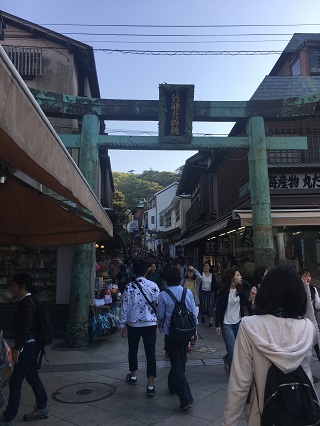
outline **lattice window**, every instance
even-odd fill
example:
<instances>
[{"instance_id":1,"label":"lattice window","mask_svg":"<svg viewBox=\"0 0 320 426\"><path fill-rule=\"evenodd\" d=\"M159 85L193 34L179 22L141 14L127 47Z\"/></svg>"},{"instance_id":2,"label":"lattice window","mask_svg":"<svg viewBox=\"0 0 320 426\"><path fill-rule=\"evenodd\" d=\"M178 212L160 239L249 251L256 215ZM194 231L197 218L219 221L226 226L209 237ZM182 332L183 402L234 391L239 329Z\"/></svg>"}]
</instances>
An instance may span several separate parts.
<instances>
[{"instance_id":1,"label":"lattice window","mask_svg":"<svg viewBox=\"0 0 320 426\"><path fill-rule=\"evenodd\" d=\"M180 219L180 205L178 205L175 209L175 217L177 223Z\"/></svg>"},{"instance_id":2,"label":"lattice window","mask_svg":"<svg viewBox=\"0 0 320 426\"><path fill-rule=\"evenodd\" d=\"M31 79L42 75L42 49L37 47L6 46L2 46L12 62L15 67L18 71L21 76L26 79Z\"/></svg>"},{"instance_id":3,"label":"lattice window","mask_svg":"<svg viewBox=\"0 0 320 426\"><path fill-rule=\"evenodd\" d=\"M167 228L171 226L171 210L165 214L165 228Z\"/></svg>"}]
</instances>

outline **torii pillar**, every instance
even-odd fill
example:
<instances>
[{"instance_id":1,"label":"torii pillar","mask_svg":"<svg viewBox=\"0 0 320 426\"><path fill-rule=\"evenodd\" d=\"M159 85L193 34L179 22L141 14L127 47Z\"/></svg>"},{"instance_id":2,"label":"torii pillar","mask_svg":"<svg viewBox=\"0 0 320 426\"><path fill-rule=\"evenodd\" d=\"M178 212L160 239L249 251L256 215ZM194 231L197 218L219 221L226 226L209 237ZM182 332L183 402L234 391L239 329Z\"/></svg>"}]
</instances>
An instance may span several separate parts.
<instances>
[{"instance_id":1,"label":"torii pillar","mask_svg":"<svg viewBox=\"0 0 320 426\"><path fill-rule=\"evenodd\" d=\"M92 274L94 270L93 266L95 251L93 243L88 243L74 246L69 307L65 341L67 346L77 347L87 345L89 340L88 327L88 315L91 296L91 286L93 278ZM99 120L97 116L92 114L87 114L83 116L80 144L80 148L79 167L86 180L96 194L98 173L98 156Z\"/></svg>"},{"instance_id":2,"label":"torii pillar","mask_svg":"<svg viewBox=\"0 0 320 426\"><path fill-rule=\"evenodd\" d=\"M249 142L248 160L249 166L251 201L254 242L254 257L256 265L260 266L264 265L270 268L274 265L275 253L273 241L269 185L267 159L267 147L266 143L264 121L262 117L251 117L247 122L247 131Z\"/></svg>"}]
</instances>

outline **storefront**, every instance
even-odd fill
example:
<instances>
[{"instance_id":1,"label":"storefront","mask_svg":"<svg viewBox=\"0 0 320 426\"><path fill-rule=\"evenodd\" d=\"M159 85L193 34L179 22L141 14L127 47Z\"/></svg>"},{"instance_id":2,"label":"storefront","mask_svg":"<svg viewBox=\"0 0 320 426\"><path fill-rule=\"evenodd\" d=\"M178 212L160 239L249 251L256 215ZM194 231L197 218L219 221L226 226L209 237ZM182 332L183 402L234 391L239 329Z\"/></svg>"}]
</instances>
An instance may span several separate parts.
<instances>
[{"instance_id":1,"label":"storefront","mask_svg":"<svg viewBox=\"0 0 320 426\"><path fill-rule=\"evenodd\" d=\"M113 232L112 224L93 191L90 187L18 73L0 46L0 144L0 292L2 301L6 301L8 297L7 288L11 278L16 272L27 271L33 276L35 284L41 291L43 299L56 305L67 305L69 298L73 248L76 245L107 239ZM0 319L4 329L9 319L4 306Z\"/></svg>"}]
</instances>

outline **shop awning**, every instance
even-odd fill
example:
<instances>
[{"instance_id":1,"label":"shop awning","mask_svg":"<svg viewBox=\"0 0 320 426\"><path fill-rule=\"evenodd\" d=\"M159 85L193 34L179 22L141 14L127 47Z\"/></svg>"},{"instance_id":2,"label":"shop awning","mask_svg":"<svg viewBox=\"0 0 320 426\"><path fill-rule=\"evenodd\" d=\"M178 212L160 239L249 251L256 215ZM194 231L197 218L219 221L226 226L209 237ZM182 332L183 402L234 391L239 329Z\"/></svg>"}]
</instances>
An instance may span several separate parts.
<instances>
[{"instance_id":1,"label":"shop awning","mask_svg":"<svg viewBox=\"0 0 320 426\"><path fill-rule=\"evenodd\" d=\"M20 171L28 177L48 188L69 204L75 206L80 216L76 215L71 225L70 220L66 220L66 208L59 208L55 197L40 197L41 192L35 203L31 196L29 200L25 195L28 191L22 181L18 179L11 183L9 173L6 181L0 185L1 202L0 221L2 226L6 223L13 224L7 229L12 235L5 240L5 230L0 239L5 242L17 238L21 245L27 245L31 242L37 240L37 227L42 228L40 240L45 244L45 234L58 245L83 243L106 238L112 236L113 228L112 223L94 193L67 151L56 133L4 51L0 45L0 171L2 165L8 166L11 172ZM27 209L29 211L28 222L31 221L29 231L25 228L21 228L21 219ZM16 201L16 208L19 214L14 214L9 208L13 209L13 197ZM13 217L17 219L16 227L20 233L14 231ZM82 233L83 226L87 230L81 239L77 234ZM6 197L10 191L13 196L10 201ZM44 216L40 218L38 213L41 209ZM35 234L32 241L31 228ZM20 199L24 199L25 204L19 203ZM50 214L51 210L55 212L56 217ZM75 214L67 209L69 215ZM35 241L32 245L38 245ZM88 229L92 231L91 236ZM27 223L26 219L22 222Z\"/></svg>"},{"instance_id":2,"label":"shop awning","mask_svg":"<svg viewBox=\"0 0 320 426\"><path fill-rule=\"evenodd\" d=\"M316 226L320 225L320 209L286 209L284 210L275 210L271 211L272 227L292 226ZM252 214L251 210L234 210L233 215L234 219L239 218L241 222L241 226L252 226Z\"/></svg>"},{"instance_id":3,"label":"shop awning","mask_svg":"<svg viewBox=\"0 0 320 426\"><path fill-rule=\"evenodd\" d=\"M196 241L206 237L209 235L226 227L227 223L230 218L229 217L221 221L217 222L211 226L210 226L205 229L194 234L175 243L175 246L184 246L194 241Z\"/></svg>"}]
</instances>

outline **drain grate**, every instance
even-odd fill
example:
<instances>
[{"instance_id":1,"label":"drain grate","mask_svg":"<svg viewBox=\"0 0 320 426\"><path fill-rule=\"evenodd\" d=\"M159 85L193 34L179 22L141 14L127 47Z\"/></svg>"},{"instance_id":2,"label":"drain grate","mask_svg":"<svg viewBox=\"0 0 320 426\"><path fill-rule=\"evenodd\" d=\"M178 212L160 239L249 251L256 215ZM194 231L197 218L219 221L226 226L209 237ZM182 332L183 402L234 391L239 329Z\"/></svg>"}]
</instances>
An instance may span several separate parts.
<instances>
[{"instance_id":1,"label":"drain grate","mask_svg":"<svg viewBox=\"0 0 320 426\"><path fill-rule=\"evenodd\" d=\"M94 402L105 399L109 397L115 393L116 387L112 385L106 383L94 382L87 382L85 383L78 383L65 386L58 389L52 394L52 398L58 402L69 404L77 404Z\"/></svg>"}]
</instances>

